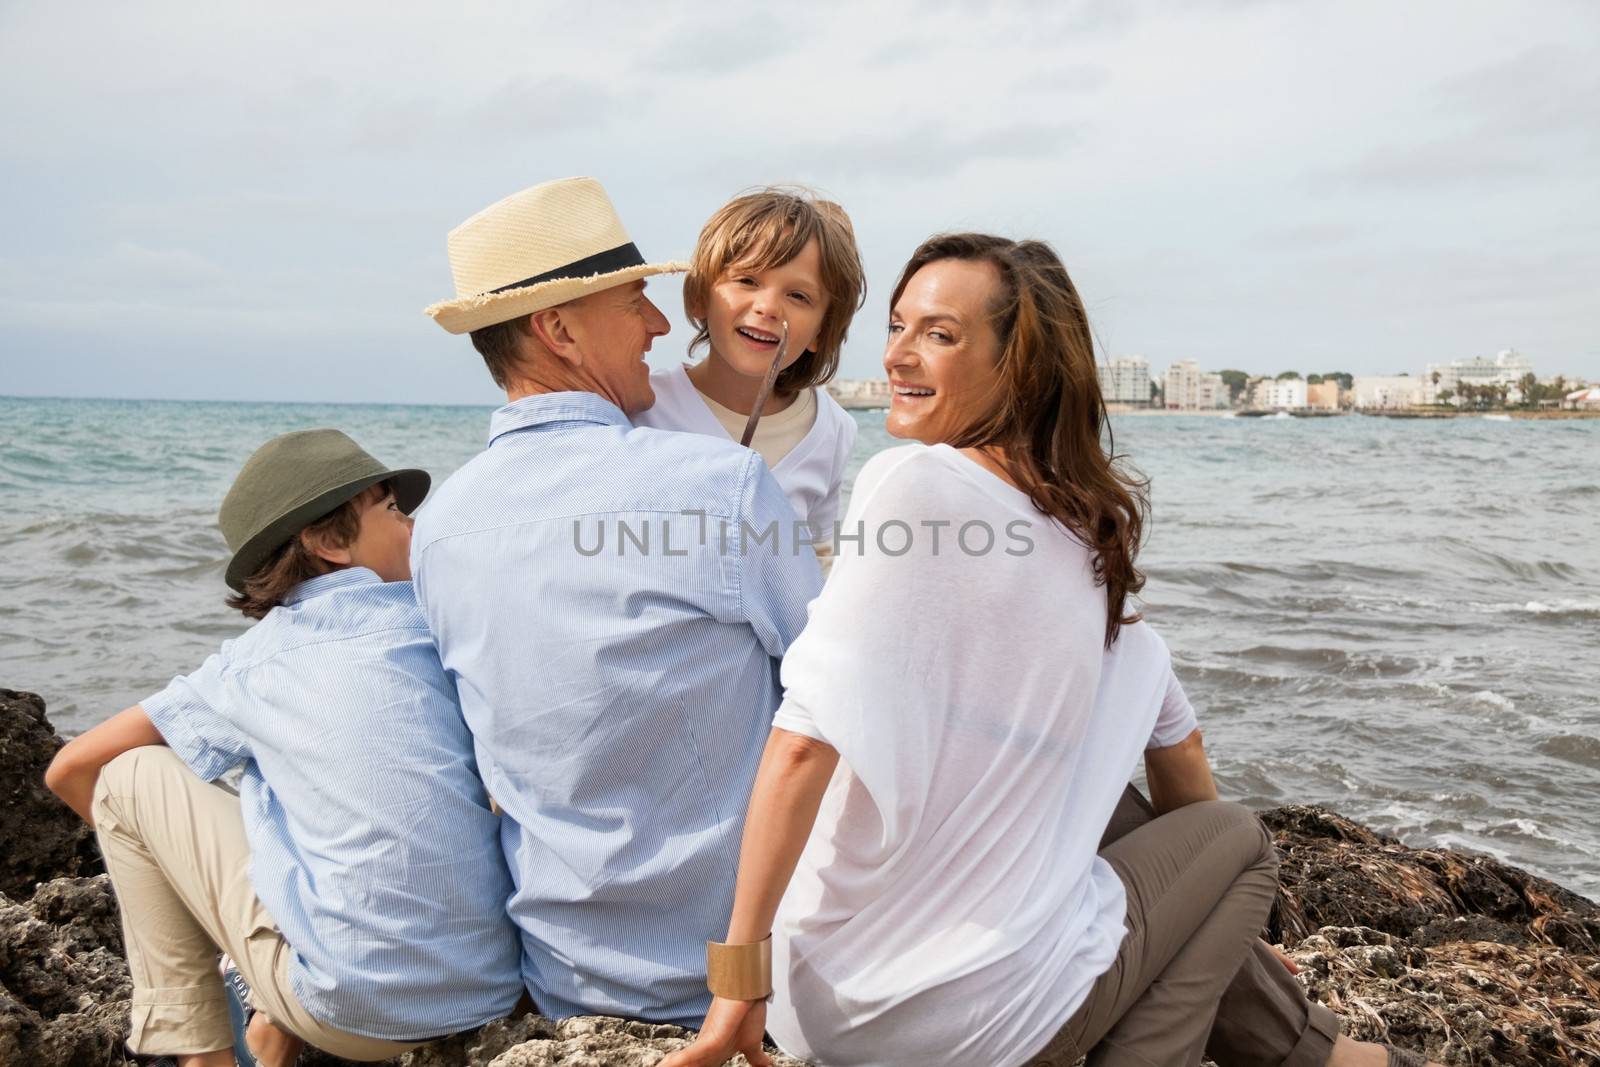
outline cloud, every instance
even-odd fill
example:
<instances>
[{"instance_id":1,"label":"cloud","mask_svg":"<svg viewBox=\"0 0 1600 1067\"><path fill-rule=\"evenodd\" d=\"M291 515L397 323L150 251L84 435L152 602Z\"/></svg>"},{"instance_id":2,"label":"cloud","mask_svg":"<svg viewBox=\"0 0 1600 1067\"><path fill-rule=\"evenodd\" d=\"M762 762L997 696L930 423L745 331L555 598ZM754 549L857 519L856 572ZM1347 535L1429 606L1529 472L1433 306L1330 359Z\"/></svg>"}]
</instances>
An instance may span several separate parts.
<instances>
[{"instance_id":1,"label":"cloud","mask_svg":"<svg viewBox=\"0 0 1600 1067\"><path fill-rule=\"evenodd\" d=\"M1379 146L1352 163L1335 167L1318 176L1319 184L1366 186L1411 191L1453 187L1518 186L1525 188L1573 177L1568 167L1552 166L1552 159L1585 159L1600 165L1600 49L1583 50L1559 45L1543 45L1441 80L1423 94L1422 102L1438 119L1429 125L1449 131L1442 135L1430 133Z\"/></svg>"},{"instance_id":2,"label":"cloud","mask_svg":"<svg viewBox=\"0 0 1600 1067\"><path fill-rule=\"evenodd\" d=\"M653 75L723 75L771 65L777 58L791 52L796 46L796 22L810 22L820 11L797 9L786 19L766 10L729 8L709 18L699 9L678 13L673 26L654 33L633 68Z\"/></svg>"},{"instance_id":3,"label":"cloud","mask_svg":"<svg viewBox=\"0 0 1600 1067\"><path fill-rule=\"evenodd\" d=\"M1357 239L1365 233L1364 229L1356 224L1338 222L1307 222L1276 226L1261 230L1250 238L1251 243L1264 248L1299 250L1337 246Z\"/></svg>"},{"instance_id":4,"label":"cloud","mask_svg":"<svg viewBox=\"0 0 1600 1067\"><path fill-rule=\"evenodd\" d=\"M1057 159L1077 145L1084 136L1085 124L1066 120L1020 120L975 128L929 122L878 131L842 133L831 138L813 138L801 143L784 144L766 155L763 162L774 174L805 174L824 162L832 176L846 179L871 178L890 179L939 177L946 180L974 165ZM725 173L730 166L746 162L737 153L725 151L720 157L704 161L701 170L707 174Z\"/></svg>"},{"instance_id":5,"label":"cloud","mask_svg":"<svg viewBox=\"0 0 1600 1067\"><path fill-rule=\"evenodd\" d=\"M1600 20L1582 4L1539 9L1420 0L1402 6L1099 0L1088 3L843 1L717 13L681 0L625 9L488 0L451 11L362 0L324 7L322 32L232 8L156 0L83 19L69 6L0 4L0 92L18 103L0 148L13 210L0 260L1 380L21 391L150 390L155 369L181 365L187 395L335 398L335 384L382 379L392 398L445 396L472 351L422 318L421 306L451 291L443 234L478 208L535 181L583 172L603 178L636 241L651 255L685 255L708 212L743 187L795 179L827 189L852 213L872 289L844 357L845 375L877 373L884 297L907 252L931 230L958 225L1042 237L1060 248L1114 350L1144 352L1156 366L1193 355L1254 371L1302 362L1293 353L1337 353L1353 372L1406 368L1410 352L1467 354L1515 342L1542 368L1600 377L1600 310L1593 298L1600 216L1591 176L1600 172ZM661 367L682 358L683 325L665 282L662 304L678 325L651 357ZM276 381L242 365L293 352L298 376Z\"/></svg>"}]
</instances>

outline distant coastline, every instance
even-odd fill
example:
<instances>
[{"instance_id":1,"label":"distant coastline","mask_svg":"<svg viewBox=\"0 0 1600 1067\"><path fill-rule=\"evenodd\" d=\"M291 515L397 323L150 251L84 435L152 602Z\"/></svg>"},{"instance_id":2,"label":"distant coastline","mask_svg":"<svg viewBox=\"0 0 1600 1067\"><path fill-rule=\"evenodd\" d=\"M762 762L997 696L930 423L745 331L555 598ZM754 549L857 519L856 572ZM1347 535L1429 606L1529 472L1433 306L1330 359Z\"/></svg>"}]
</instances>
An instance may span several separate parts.
<instances>
[{"instance_id":1,"label":"distant coastline","mask_svg":"<svg viewBox=\"0 0 1600 1067\"><path fill-rule=\"evenodd\" d=\"M1349 417L1363 417L1397 419L1488 419L1492 421L1509 420L1600 420L1600 410L1530 410L1514 409L1485 411L1441 409L1432 407L1400 409L1267 411L1244 409L1202 409L1180 410L1107 404L1107 413L1117 416L1153 417L1157 416L1264 419L1282 418L1311 419Z\"/></svg>"}]
</instances>

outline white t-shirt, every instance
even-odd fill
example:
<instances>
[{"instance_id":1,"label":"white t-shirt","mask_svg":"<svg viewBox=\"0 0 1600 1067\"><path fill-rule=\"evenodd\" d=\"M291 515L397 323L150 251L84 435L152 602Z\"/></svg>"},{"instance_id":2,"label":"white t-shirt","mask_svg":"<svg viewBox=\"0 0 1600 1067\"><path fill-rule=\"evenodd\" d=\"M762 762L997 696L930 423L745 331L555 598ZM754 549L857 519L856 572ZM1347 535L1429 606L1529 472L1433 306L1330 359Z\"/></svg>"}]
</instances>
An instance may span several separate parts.
<instances>
[{"instance_id":1,"label":"white t-shirt","mask_svg":"<svg viewBox=\"0 0 1600 1067\"><path fill-rule=\"evenodd\" d=\"M842 758L774 925L774 993L767 1028L785 1052L817 1064L1020 1064L1058 1033L1113 961L1124 933L1125 899L1121 882L1096 850L1112 812L1144 749L1183 740L1194 728L1194 713L1172 673L1168 649L1147 624L1125 624L1113 649L1104 648L1106 593L1094 580L1091 555L1081 542L1038 512L1026 495L951 447L914 445L881 452L858 475L834 571L781 667L786 694L773 725L828 742Z\"/></svg>"},{"instance_id":2,"label":"white t-shirt","mask_svg":"<svg viewBox=\"0 0 1600 1067\"><path fill-rule=\"evenodd\" d=\"M793 429L784 418L797 406L761 419L752 445L767 458L769 467L799 519L810 524L816 544L831 548L846 467L857 435L857 424L824 389L811 389L816 413L805 435L780 455L768 455L766 436L788 443ZM649 375L656 398L654 406L631 417L634 424L738 439L742 425L736 433L727 429L687 375L686 365ZM805 410L803 406L796 414L803 417Z\"/></svg>"}]
</instances>

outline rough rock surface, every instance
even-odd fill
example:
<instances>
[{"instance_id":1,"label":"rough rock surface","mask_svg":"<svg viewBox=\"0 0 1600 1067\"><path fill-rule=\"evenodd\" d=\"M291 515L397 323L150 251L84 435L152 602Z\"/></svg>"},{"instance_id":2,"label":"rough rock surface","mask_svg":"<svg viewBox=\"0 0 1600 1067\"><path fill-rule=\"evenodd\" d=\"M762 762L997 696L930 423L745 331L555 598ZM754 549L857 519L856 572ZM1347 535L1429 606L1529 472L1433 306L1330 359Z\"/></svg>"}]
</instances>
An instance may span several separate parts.
<instances>
[{"instance_id":1,"label":"rough rock surface","mask_svg":"<svg viewBox=\"0 0 1600 1067\"><path fill-rule=\"evenodd\" d=\"M43 771L63 743L46 717L44 700L33 694L0 689L0 892L14 899L26 899L38 882L65 875L92 875L104 870L90 830L43 786Z\"/></svg>"},{"instance_id":2,"label":"rough rock surface","mask_svg":"<svg viewBox=\"0 0 1600 1067\"><path fill-rule=\"evenodd\" d=\"M1600 1064L1600 907L1558 886L1487 857L1444 850L1410 848L1321 808L1294 806L1262 813L1284 854L1280 894L1266 933L1299 961L1307 991L1339 1012L1352 1036L1391 1041L1453 1067ZM0 894L0 1067L65 1067L130 1063L122 1054L131 991L114 900L106 877L81 877L94 864L92 849L63 822L75 818L45 793L36 797L15 781L18 774L36 782L57 744L36 697L0 690L0 765L32 816L0 811L0 848L29 847L33 838L53 840L53 850L33 850L27 889ZM391 1062L398 1067L646 1067L689 1039L681 1028L606 1018L551 1020L528 1014L431 1044ZM306 1067L342 1066L344 1061L311 1053ZM45 867L47 855L61 857L55 870ZM781 1067L797 1067L797 1061L776 1055ZM34 892L31 880L54 876Z\"/></svg>"},{"instance_id":3,"label":"rough rock surface","mask_svg":"<svg viewBox=\"0 0 1600 1067\"><path fill-rule=\"evenodd\" d=\"M1391 1041L1451 1065L1600 1064L1600 906L1557 885L1486 856L1441 849L1412 849L1320 807L1290 806L1261 813L1283 852L1279 895L1266 933L1303 965L1302 980L1312 995L1343 1015L1346 1031L1356 1038Z\"/></svg>"},{"instance_id":4,"label":"rough rock surface","mask_svg":"<svg viewBox=\"0 0 1600 1067\"><path fill-rule=\"evenodd\" d=\"M45 884L24 904L0 894L0 1065L63 1065L120 1063L131 989L114 899L106 875L90 878L61 878Z\"/></svg>"}]
</instances>

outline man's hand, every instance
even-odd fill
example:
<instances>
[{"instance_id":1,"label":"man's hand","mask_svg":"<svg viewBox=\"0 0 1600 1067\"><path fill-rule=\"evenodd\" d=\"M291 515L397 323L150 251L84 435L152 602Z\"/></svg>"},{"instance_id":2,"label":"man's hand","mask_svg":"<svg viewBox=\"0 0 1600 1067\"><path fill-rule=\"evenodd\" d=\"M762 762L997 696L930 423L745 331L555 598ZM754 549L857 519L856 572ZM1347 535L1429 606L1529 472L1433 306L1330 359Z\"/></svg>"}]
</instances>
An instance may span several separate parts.
<instances>
[{"instance_id":1,"label":"man's hand","mask_svg":"<svg viewBox=\"0 0 1600 1067\"><path fill-rule=\"evenodd\" d=\"M767 1002L730 1000L714 997L702 1028L693 1044L662 1059L656 1067L720 1067L736 1053L743 1053L751 1067L769 1067L771 1061L762 1048Z\"/></svg>"}]
</instances>

